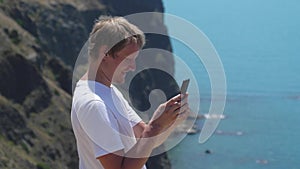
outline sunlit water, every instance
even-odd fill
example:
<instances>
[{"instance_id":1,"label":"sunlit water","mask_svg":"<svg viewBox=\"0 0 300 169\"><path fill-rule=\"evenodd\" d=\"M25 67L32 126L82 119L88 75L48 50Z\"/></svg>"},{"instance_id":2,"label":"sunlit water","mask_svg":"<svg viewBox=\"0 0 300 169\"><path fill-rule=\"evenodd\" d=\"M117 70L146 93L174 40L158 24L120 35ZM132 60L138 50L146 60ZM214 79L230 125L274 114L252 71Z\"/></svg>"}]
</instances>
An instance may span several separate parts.
<instances>
[{"instance_id":1,"label":"sunlit water","mask_svg":"<svg viewBox=\"0 0 300 169\"><path fill-rule=\"evenodd\" d=\"M285 1L281 0L273 1L239 1L235 0L223 1L176 1L164 1L166 12L174 14L185 18L204 32L212 42L217 50L223 63L227 81L227 100L224 113L227 117L221 121L215 134L204 144L198 144L199 134L189 135L177 146L168 152L174 169L281 169L285 168L294 169L300 169L299 159L300 155L300 129L299 125L300 117L300 65L300 56L299 52L300 46L300 2L295 0ZM209 79L203 66L188 48L176 41L172 40L173 47L176 55L183 59L194 72L201 92L201 104L200 113L207 113L210 105L210 86ZM179 65L176 65L176 76L182 76ZM205 153L208 149L212 153Z\"/></svg>"}]
</instances>

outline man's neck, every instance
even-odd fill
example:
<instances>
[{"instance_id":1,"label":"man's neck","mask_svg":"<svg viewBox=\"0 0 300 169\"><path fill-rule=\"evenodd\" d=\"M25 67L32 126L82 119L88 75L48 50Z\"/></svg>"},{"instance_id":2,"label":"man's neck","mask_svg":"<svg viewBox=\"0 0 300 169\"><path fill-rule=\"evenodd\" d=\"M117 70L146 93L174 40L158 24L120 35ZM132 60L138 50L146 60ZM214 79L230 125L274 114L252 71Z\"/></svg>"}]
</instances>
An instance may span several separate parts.
<instances>
[{"instance_id":1,"label":"man's neck","mask_svg":"<svg viewBox=\"0 0 300 169\"><path fill-rule=\"evenodd\" d=\"M91 70L93 69L88 69L88 71L82 76L81 80L89 80L98 82L108 87L112 86L111 85L111 81L109 77L101 70L100 70L102 68L98 68L100 69L97 71L97 73L93 73L96 71Z\"/></svg>"}]
</instances>

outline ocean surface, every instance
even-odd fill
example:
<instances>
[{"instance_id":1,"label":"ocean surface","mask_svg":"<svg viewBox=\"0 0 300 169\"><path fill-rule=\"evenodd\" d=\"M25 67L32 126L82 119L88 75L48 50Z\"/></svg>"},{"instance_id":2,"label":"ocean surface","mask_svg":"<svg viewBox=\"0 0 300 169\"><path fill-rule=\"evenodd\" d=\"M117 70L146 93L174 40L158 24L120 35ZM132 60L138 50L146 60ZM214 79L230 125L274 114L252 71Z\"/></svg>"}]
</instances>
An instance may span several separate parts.
<instances>
[{"instance_id":1,"label":"ocean surface","mask_svg":"<svg viewBox=\"0 0 300 169\"><path fill-rule=\"evenodd\" d=\"M214 134L203 145L198 142L199 134L185 136L182 142L168 152L174 169L300 169L300 56L300 0L267 0L263 1L255 0L247 1L229 0L225 1L217 0L208 1L198 0L185 1L173 0L164 0L165 12L185 19L200 29L210 40L216 49L223 64L227 86L227 98L224 113L226 118L221 120ZM208 113L210 102L210 82L205 67L189 47L172 38L172 43L175 55L181 58L190 69L197 82L201 97L199 113L203 114ZM178 78L189 75L183 74L182 66L176 61L175 71ZM196 88L189 88L189 93L193 93ZM169 30L177 28L172 25ZM168 27L168 19L165 23ZM191 98L191 102L196 101Z\"/></svg>"}]
</instances>

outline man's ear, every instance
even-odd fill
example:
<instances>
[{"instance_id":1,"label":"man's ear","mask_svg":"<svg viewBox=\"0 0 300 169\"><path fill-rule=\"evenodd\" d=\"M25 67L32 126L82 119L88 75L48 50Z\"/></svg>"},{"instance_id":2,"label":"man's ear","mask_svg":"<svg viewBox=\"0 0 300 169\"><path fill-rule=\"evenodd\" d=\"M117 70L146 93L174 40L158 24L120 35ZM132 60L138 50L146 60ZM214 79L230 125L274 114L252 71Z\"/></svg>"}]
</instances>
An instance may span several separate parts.
<instances>
[{"instance_id":1,"label":"man's ear","mask_svg":"<svg viewBox=\"0 0 300 169\"><path fill-rule=\"evenodd\" d=\"M98 53L99 55L97 56L103 60L103 61L106 60L108 55L105 54L108 52L108 47L105 45L104 45L100 47Z\"/></svg>"}]
</instances>

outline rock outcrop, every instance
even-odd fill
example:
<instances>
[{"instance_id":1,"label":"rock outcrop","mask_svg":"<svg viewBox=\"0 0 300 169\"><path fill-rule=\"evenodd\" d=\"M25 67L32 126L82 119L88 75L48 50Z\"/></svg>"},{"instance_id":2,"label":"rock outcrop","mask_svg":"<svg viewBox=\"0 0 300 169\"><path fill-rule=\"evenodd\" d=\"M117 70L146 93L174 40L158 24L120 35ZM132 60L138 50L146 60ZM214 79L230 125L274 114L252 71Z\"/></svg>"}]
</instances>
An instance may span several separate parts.
<instances>
[{"instance_id":1,"label":"rock outcrop","mask_svg":"<svg viewBox=\"0 0 300 169\"><path fill-rule=\"evenodd\" d=\"M0 125L0 168L6 169L31 169L35 168L39 169L56 168L63 169L72 168L78 168L78 161L75 140L71 127L70 118L72 71L76 58L88 36L94 21L100 14L125 15L138 12L149 12L154 11L165 12L161 0L147 1L132 0L128 1L108 0L58 0L54 1L44 0L0 0ZM171 45L168 37L156 35L147 35L147 43L146 48L158 48L171 51ZM158 169L170 169L170 164L166 154L149 159L148 167ZM156 27L166 30L161 17L153 19ZM158 64L173 65L173 61L170 56L166 61ZM172 66L168 66L172 71Z\"/></svg>"}]
</instances>

